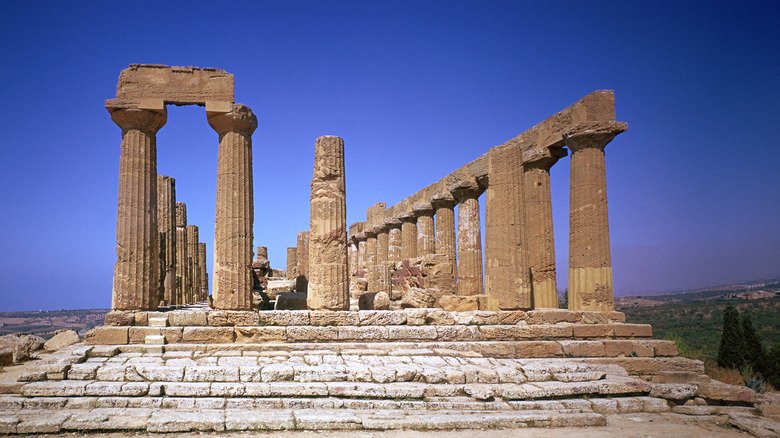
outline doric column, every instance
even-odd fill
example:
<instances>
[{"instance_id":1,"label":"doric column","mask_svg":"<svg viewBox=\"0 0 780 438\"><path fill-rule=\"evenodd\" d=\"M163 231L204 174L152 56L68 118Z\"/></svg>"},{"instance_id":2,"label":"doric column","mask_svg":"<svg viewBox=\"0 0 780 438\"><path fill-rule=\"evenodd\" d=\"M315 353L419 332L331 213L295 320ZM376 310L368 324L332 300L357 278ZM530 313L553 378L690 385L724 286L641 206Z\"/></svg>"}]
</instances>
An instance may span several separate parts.
<instances>
[{"instance_id":1,"label":"doric column","mask_svg":"<svg viewBox=\"0 0 780 438\"><path fill-rule=\"evenodd\" d=\"M434 209L431 203L420 203L412 206L412 210L416 217L417 221L417 243L416 241L417 256L421 256L430 255L435 253L435 240L434 217L433 219Z\"/></svg>"},{"instance_id":2,"label":"doric column","mask_svg":"<svg viewBox=\"0 0 780 438\"><path fill-rule=\"evenodd\" d=\"M251 292L253 285L252 265L253 217L252 134L257 127L257 118L247 106L239 104L233 104L230 112L206 112L210 126L219 134L216 216L215 223L213 304L216 309L229 310L250 310L252 301Z\"/></svg>"},{"instance_id":3,"label":"doric column","mask_svg":"<svg viewBox=\"0 0 780 438\"><path fill-rule=\"evenodd\" d=\"M376 261L378 265L382 265L388 261L389 236L388 232L389 226L383 221L374 228L377 233L377 238Z\"/></svg>"},{"instance_id":4,"label":"doric column","mask_svg":"<svg viewBox=\"0 0 780 438\"><path fill-rule=\"evenodd\" d=\"M157 175L157 221L159 234L161 237L160 243L161 249L160 254L165 254L165 259L161 261L160 283L159 298L166 304L171 304L172 295L175 293L176 283L175 258L176 254L175 247L176 249L175 204L176 200L175 189L175 179L164 175Z\"/></svg>"},{"instance_id":5,"label":"doric column","mask_svg":"<svg viewBox=\"0 0 780 438\"><path fill-rule=\"evenodd\" d=\"M297 240L296 255L298 276L303 276L306 280L308 277L309 255L309 231L302 231L297 234ZM303 290L298 292L304 292Z\"/></svg>"},{"instance_id":6,"label":"doric column","mask_svg":"<svg viewBox=\"0 0 780 438\"><path fill-rule=\"evenodd\" d=\"M569 284L569 309L574 310L609 311L614 309L610 251L604 148L614 137L628 129L625 122L593 122L578 125L563 134L564 141L571 152L570 197Z\"/></svg>"},{"instance_id":7,"label":"doric column","mask_svg":"<svg viewBox=\"0 0 780 438\"><path fill-rule=\"evenodd\" d=\"M463 181L450 186L449 190L459 202L458 213L457 259L458 267L458 287L457 294L463 296L479 295L483 293L481 232L480 227L480 215L478 198L484 190L475 182L469 182Z\"/></svg>"},{"instance_id":8,"label":"doric column","mask_svg":"<svg viewBox=\"0 0 780 438\"><path fill-rule=\"evenodd\" d=\"M167 121L167 113L164 106L159 111L107 108L111 114L112 119L122 130L117 218L117 260L115 264L112 297L112 310L153 310L157 308L159 301L157 293L159 286L159 241L157 222L157 201L156 133Z\"/></svg>"},{"instance_id":9,"label":"doric column","mask_svg":"<svg viewBox=\"0 0 780 438\"><path fill-rule=\"evenodd\" d=\"M297 247L287 247L286 269L287 279L293 279L297 277Z\"/></svg>"},{"instance_id":10,"label":"doric column","mask_svg":"<svg viewBox=\"0 0 780 438\"><path fill-rule=\"evenodd\" d=\"M453 268L453 272L457 278L456 238L454 214L454 208L458 203L450 193L438 194L431 197L431 204L435 211L435 250L437 254L446 254Z\"/></svg>"},{"instance_id":11,"label":"doric column","mask_svg":"<svg viewBox=\"0 0 780 438\"><path fill-rule=\"evenodd\" d=\"M351 277L355 275L357 269L358 255L358 245L357 241L353 235L348 238L348 268L349 276Z\"/></svg>"},{"instance_id":12,"label":"doric column","mask_svg":"<svg viewBox=\"0 0 780 438\"><path fill-rule=\"evenodd\" d=\"M182 202L176 202L176 269L177 277L175 297L172 304L181 305L187 303L186 299L188 286L190 282L188 260L189 256L188 251L189 246L187 236L187 211L186 204Z\"/></svg>"},{"instance_id":13,"label":"doric column","mask_svg":"<svg viewBox=\"0 0 780 438\"><path fill-rule=\"evenodd\" d=\"M199 268L200 278L199 297L198 301L203 301L207 299L208 295L208 279L206 257L206 243L200 242L198 244L198 254Z\"/></svg>"},{"instance_id":14,"label":"doric column","mask_svg":"<svg viewBox=\"0 0 780 438\"><path fill-rule=\"evenodd\" d=\"M417 257L417 234L416 217L411 210L401 213L397 218L402 221L401 234L401 259L408 259Z\"/></svg>"},{"instance_id":15,"label":"doric column","mask_svg":"<svg viewBox=\"0 0 780 438\"><path fill-rule=\"evenodd\" d=\"M402 234L402 222L396 218L386 218L384 221L388 228L388 257L387 261L395 263L401 260Z\"/></svg>"},{"instance_id":16,"label":"doric column","mask_svg":"<svg viewBox=\"0 0 780 438\"><path fill-rule=\"evenodd\" d=\"M530 273L534 308L558 308L553 223L549 169L562 157L566 155L565 150L544 148L529 150L523 153L523 184L528 264L530 268Z\"/></svg>"},{"instance_id":17,"label":"doric column","mask_svg":"<svg viewBox=\"0 0 780 438\"><path fill-rule=\"evenodd\" d=\"M366 237L365 250L365 263L366 269L370 269L376 265L377 261L377 234L375 228L369 228L364 231Z\"/></svg>"},{"instance_id":18,"label":"doric column","mask_svg":"<svg viewBox=\"0 0 780 438\"><path fill-rule=\"evenodd\" d=\"M352 236L356 242L357 252L357 263L355 271L356 273L360 271L363 273L358 275L365 278L366 260L366 243L367 237L364 232L360 232Z\"/></svg>"},{"instance_id":19,"label":"doric column","mask_svg":"<svg viewBox=\"0 0 780 438\"><path fill-rule=\"evenodd\" d=\"M199 301L199 293L201 286L199 252L198 246L199 240L199 228L195 225L187 225L187 240L188 254L192 261L192 271L191 269L192 278L190 284L190 289L188 293L190 303Z\"/></svg>"},{"instance_id":20,"label":"doric column","mask_svg":"<svg viewBox=\"0 0 780 438\"><path fill-rule=\"evenodd\" d=\"M315 144L314 170L311 185L310 209L309 264L310 269L307 302L308 308L314 310L349 310L349 285L347 251L347 233L345 187L344 143L341 138L333 136L324 136L316 139Z\"/></svg>"}]
</instances>

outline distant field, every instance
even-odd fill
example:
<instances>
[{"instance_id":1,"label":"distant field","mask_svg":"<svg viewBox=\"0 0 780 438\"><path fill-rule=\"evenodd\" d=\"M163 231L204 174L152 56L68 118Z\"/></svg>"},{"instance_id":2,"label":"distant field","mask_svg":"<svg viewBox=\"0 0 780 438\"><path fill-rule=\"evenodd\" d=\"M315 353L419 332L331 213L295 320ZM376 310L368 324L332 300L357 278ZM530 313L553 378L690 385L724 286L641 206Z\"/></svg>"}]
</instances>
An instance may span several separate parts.
<instances>
[{"instance_id":1,"label":"distant field","mask_svg":"<svg viewBox=\"0 0 780 438\"><path fill-rule=\"evenodd\" d=\"M79 310L40 311L22 312L0 312L0 335L4 335L16 333L28 333L37 335L47 339L54 335L57 330L65 328L71 328L83 333L96 326L103 324L105 315L110 310L106 309L83 309Z\"/></svg>"},{"instance_id":2,"label":"distant field","mask_svg":"<svg viewBox=\"0 0 780 438\"><path fill-rule=\"evenodd\" d=\"M709 291L696 297L686 296L686 301L673 302L651 306L618 307L617 310L625 313L628 322L652 324L654 338L662 338L670 332L680 335L692 349L699 350L707 357L716 359L722 330L723 310L731 303L741 314L751 314L753 323L767 348L776 343L780 343L780 297L749 300L739 299L711 298L713 294L721 291ZM679 294L673 298L680 299Z\"/></svg>"}]
</instances>

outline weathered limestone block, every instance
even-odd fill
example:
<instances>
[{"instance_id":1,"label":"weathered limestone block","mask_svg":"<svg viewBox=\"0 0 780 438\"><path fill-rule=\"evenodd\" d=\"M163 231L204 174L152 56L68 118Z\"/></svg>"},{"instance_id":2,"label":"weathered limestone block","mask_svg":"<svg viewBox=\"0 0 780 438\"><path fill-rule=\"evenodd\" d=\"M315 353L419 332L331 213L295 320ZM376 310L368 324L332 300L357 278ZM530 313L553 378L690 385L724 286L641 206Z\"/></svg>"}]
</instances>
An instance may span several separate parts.
<instances>
[{"instance_id":1,"label":"weathered limestone block","mask_svg":"<svg viewBox=\"0 0 780 438\"><path fill-rule=\"evenodd\" d=\"M208 326L255 326L259 324L259 317L257 312L253 311L214 311L208 312L207 316Z\"/></svg>"},{"instance_id":2,"label":"weathered limestone block","mask_svg":"<svg viewBox=\"0 0 780 438\"><path fill-rule=\"evenodd\" d=\"M345 310L349 308L349 288L347 270L346 201L345 196L344 143L341 138L333 136L324 136L317 139L315 143L314 175L312 180L310 233L309 238L309 283L307 301L309 309L326 310Z\"/></svg>"},{"instance_id":3,"label":"weathered limestone block","mask_svg":"<svg viewBox=\"0 0 780 438\"><path fill-rule=\"evenodd\" d=\"M175 310L170 313L169 320L171 326L203 326L207 325L207 312L187 310Z\"/></svg>"},{"instance_id":4,"label":"weathered limestone block","mask_svg":"<svg viewBox=\"0 0 780 438\"><path fill-rule=\"evenodd\" d=\"M454 294L457 288L455 280L454 269L450 263L448 257L444 254L432 254L427 256L410 259L406 259L396 264L395 270L392 281L393 285L393 290L400 291L406 291L414 287L427 289L431 292L436 289L435 299L445 294Z\"/></svg>"},{"instance_id":5,"label":"weathered limestone block","mask_svg":"<svg viewBox=\"0 0 780 438\"><path fill-rule=\"evenodd\" d=\"M478 198L483 190L475 181L463 181L450 186L449 190L459 202L458 211L458 221L457 254L458 265L457 269L458 275L458 289L457 294L462 296L479 295L483 294L482 269L482 255L479 206Z\"/></svg>"},{"instance_id":6,"label":"weathered limestone block","mask_svg":"<svg viewBox=\"0 0 780 438\"><path fill-rule=\"evenodd\" d=\"M452 294L445 294L440 297L438 301L439 307L446 311L459 312L479 310L477 296L460 296Z\"/></svg>"},{"instance_id":7,"label":"weathered limestone block","mask_svg":"<svg viewBox=\"0 0 780 438\"><path fill-rule=\"evenodd\" d=\"M104 319L104 324L107 326L129 326L134 324L135 320L135 316L134 312L122 311L118 311L114 310L107 313Z\"/></svg>"},{"instance_id":8,"label":"weathered limestone block","mask_svg":"<svg viewBox=\"0 0 780 438\"><path fill-rule=\"evenodd\" d=\"M276 342L282 342L286 341L286 327L235 327L236 337L236 343L253 343Z\"/></svg>"},{"instance_id":9,"label":"weathered limestone block","mask_svg":"<svg viewBox=\"0 0 780 438\"><path fill-rule=\"evenodd\" d=\"M286 274L288 279L295 279L297 276L297 247L287 247L287 262L286 264L287 270Z\"/></svg>"},{"instance_id":10,"label":"weathered limestone block","mask_svg":"<svg viewBox=\"0 0 780 438\"><path fill-rule=\"evenodd\" d=\"M141 64L131 64L128 68L123 70L120 74L117 86L116 100L131 100L156 98L169 104L184 105L192 104L203 105L209 102L219 102L234 103L234 76L221 69Z\"/></svg>"},{"instance_id":11,"label":"weathered limestone block","mask_svg":"<svg viewBox=\"0 0 780 438\"><path fill-rule=\"evenodd\" d=\"M98 326L87 332L84 339L87 344L92 345L123 345L128 343L129 339L128 332L129 334L129 327L114 327Z\"/></svg>"},{"instance_id":12,"label":"weathered limestone block","mask_svg":"<svg viewBox=\"0 0 780 438\"><path fill-rule=\"evenodd\" d=\"M235 340L235 333L233 327L210 327L184 327L182 339L183 343L233 343Z\"/></svg>"},{"instance_id":13,"label":"weathered limestone block","mask_svg":"<svg viewBox=\"0 0 780 438\"><path fill-rule=\"evenodd\" d=\"M77 331L70 329L62 329L57 331L53 337L44 343L43 348L49 351L56 351L60 349L77 343L81 340Z\"/></svg>"},{"instance_id":14,"label":"weathered limestone block","mask_svg":"<svg viewBox=\"0 0 780 438\"><path fill-rule=\"evenodd\" d=\"M413 258L417 256L417 232L416 217L412 211L405 211L397 217L402 222L401 231L401 251L400 256L401 260Z\"/></svg>"},{"instance_id":15,"label":"weathered limestone block","mask_svg":"<svg viewBox=\"0 0 780 438\"><path fill-rule=\"evenodd\" d=\"M175 179L165 175L157 175L157 218L160 241L160 254L165 256L160 262L161 269L160 278L159 300L170 305L172 297L175 293L176 279L176 231L175 220L176 210Z\"/></svg>"},{"instance_id":16,"label":"weathered limestone block","mask_svg":"<svg viewBox=\"0 0 780 438\"><path fill-rule=\"evenodd\" d=\"M186 227L187 233L187 249L188 255L191 259L192 265L190 287L188 294L190 298L190 302L195 302L200 301L200 293L201 285L200 270L199 251L198 247L199 237L199 228L195 225L189 225Z\"/></svg>"},{"instance_id":17,"label":"weathered limestone block","mask_svg":"<svg viewBox=\"0 0 780 438\"><path fill-rule=\"evenodd\" d=\"M247 310L251 309L252 271L253 213L252 134L257 127L257 118L248 107L238 104L233 104L229 112L207 112L208 123L219 135L218 169L217 174L217 201L215 225L213 302L216 309L231 310Z\"/></svg>"},{"instance_id":18,"label":"weathered limestone block","mask_svg":"<svg viewBox=\"0 0 780 438\"><path fill-rule=\"evenodd\" d=\"M308 309L307 300L307 293L303 292L296 292L292 293L282 293L278 294L276 299L275 310L304 310Z\"/></svg>"},{"instance_id":19,"label":"weathered limestone block","mask_svg":"<svg viewBox=\"0 0 780 438\"><path fill-rule=\"evenodd\" d=\"M384 292L370 292L361 295L358 302L358 308L361 310L389 310L391 302L388 293Z\"/></svg>"},{"instance_id":20,"label":"weathered limestone block","mask_svg":"<svg viewBox=\"0 0 780 438\"><path fill-rule=\"evenodd\" d=\"M421 256L430 255L435 253L435 245L434 241L435 237L434 220L433 216L434 209L431 203L420 203L412 206L412 211L417 219L417 241L416 245L417 251L417 256Z\"/></svg>"},{"instance_id":21,"label":"weathered limestone block","mask_svg":"<svg viewBox=\"0 0 780 438\"><path fill-rule=\"evenodd\" d=\"M346 311L330 312L332 311L311 311L309 314L310 320L310 324L314 326L329 326L333 325L338 326L351 325L356 325L360 322L356 312Z\"/></svg>"},{"instance_id":22,"label":"weathered limestone block","mask_svg":"<svg viewBox=\"0 0 780 438\"><path fill-rule=\"evenodd\" d=\"M264 293L272 300L276 299L276 298L280 293L295 292L296 281L287 279L279 280L270 280L270 278L267 282Z\"/></svg>"},{"instance_id":23,"label":"weathered limestone block","mask_svg":"<svg viewBox=\"0 0 780 438\"><path fill-rule=\"evenodd\" d=\"M117 259L114 269L114 277L112 297L112 309L125 310L141 309L146 310L155 310L159 303L157 295L159 286L159 239L157 223L157 177L156 154L156 133L167 121L167 113L164 106L160 110L122 109L107 107L114 122L122 128L122 136L117 217Z\"/></svg>"},{"instance_id":24,"label":"weathered limestone block","mask_svg":"<svg viewBox=\"0 0 780 438\"><path fill-rule=\"evenodd\" d=\"M401 260L402 232L402 222L396 218L388 218L384 221L388 228L388 262L397 262Z\"/></svg>"},{"instance_id":25,"label":"weathered limestone block","mask_svg":"<svg viewBox=\"0 0 780 438\"><path fill-rule=\"evenodd\" d=\"M305 325L309 325L309 311L268 311L259 313L260 320L260 324L266 326L284 326L295 325L300 326Z\"/></svg>"},{"instance_id":26,"label":"weathered limestone block","mask_svg":"<svg viewBox=\"0 0 780 438\"><path fill-rule=\"evenodd\" d=\"M172 300L171 304L187 304L187 291L189 290L190 278L190 271L188 268L189 253L188 252L189 247L187 238L188 236L186 229L187 225L187 213L186 204L182 202L176 202L175 206L176 208L175 218L176 224L176 262L175 269L177 277L176 286L176 293Z\"/></svg>"},{"instance_id":27,"label":"weathered limestone block","mask_svg":"<svg viewBox=\"0 0 780 438\"><path fill-rule=\"evenodd\" d=\"M612 282L604 148L614 137L628 129L625 122L593 122L580 124L564 132L563 138L571 153L570 198L569 288L568 286L570 308L574 310L585 310L608 311L614 310Z\"/></svg>"},{"instance_id":28,"label":"weathered limestone block","mask_svg":"<svg viewBox=\"0 0 780 438\"><path fill-rule=\"evenodd\" d=\"M355 298L359 298L362 294L366 292L368 287L368 282L366 278L360 277L351 277L350 282L350 297Z\"/></svg>"},{"instance_id":29,"label":"weathered limestone block","mask_svg":"<svg viewBox=\"0 0 780 438\"><path fill-rule=\"evenodd\" d=\"M415 287L411 287L404 292L401 301L401 308L432 308L437 298L427 290Z\"/></svg>"}]
</instances>

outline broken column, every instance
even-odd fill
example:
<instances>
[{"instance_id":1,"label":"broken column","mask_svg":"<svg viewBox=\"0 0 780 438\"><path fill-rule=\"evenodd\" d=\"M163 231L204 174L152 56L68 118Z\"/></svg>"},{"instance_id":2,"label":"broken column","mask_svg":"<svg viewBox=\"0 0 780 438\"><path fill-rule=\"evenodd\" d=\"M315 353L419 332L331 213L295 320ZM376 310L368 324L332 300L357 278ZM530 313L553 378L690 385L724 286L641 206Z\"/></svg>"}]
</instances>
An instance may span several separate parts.
<instances>
[{"instance_id":1,"label":"broken column","mask_svg":"<svg viewBox=\"0 0 780 438\"><path fill-rule=\"evenodd\" d=\"M458 280L457 295L464 296L479 295L483 293L481 232L480 227L480 215L478 198L484 190L474 181L461 181L449 187L450 191L459 202L458 211L458 225L457 248Z\"/></svg>"},{"instance_id":2,"label":"broken column","mask_svg":"<svg viewBox=\"0 0 780 438\"><path fill-rule=\"evenodd\" d=\"M188 292L189 300L190 303L199 301L199 292L201 288L200 270L199 251L198 245L199 241L199 228L195 225L189 225L186 227L187 233L187 248L188 254L191 260L191 275L190 288Z\"/></svg>"},{"instance_id":3,"label":"broken column","mask_svg":"<svg viewBox=\"0 0 780 438\"><path fill-rule=\"evenodd\" d=\"M161 282L161 288L159 292L159 299L166 304L171 304L172 295L175 294L176 285L175 256L176 235L175 218L175 179L168 176L162 175L157 175L157 220L159 235L161 236L160 245L161 249L160 253L165 255L165 259L161 261L160 265L162 269L159 275Z\"/></svg>"},{"instance_id":4,"label":"broken column","mask_svg":"<svg viewBox=\"0 0 780 438\"><path fill-rule=\"evenodd\" d=\"M528 265L530 269L530 273L534 308L558 308L552 208L549 170L560 158L566 155L566 151L562 149L543 148L529 150L523 153L523 191L524 200Z\"/></svg>"},{"instance_id":5,"label":"broken column","mask_svg":"<svg viewBox=\"0 0 780 438\"><path fill-rule=\"evenodd\" d=\"M406 259L415 258L417 255L417 234L416 217L412 211L407 211L400 214L397 218L402 222L401 233L401 259Z\"/></svg>"},{"instance_id":6,"label":"broken column","mask_svg":"<svg viewBox=\"0 0 780 438\"><path fill-rule=\"evenodd\" d=\"M438 194L431 197L431 204L435 211L435 237L434 241L436 254L446 254L457 278L456 245L456 238L454 214L454 208L458 203L450 193Z\"/></svg>"},{"instance_id":7,"label":"broken column","mask_svg":"<svg viewBox=\"0 0 780 438\"><path fill-rule=\"evenodd\" d=\"M206 257L206 243L198 242L198 255L200 279L199 294L198 293L199 298L198 301L205 301L208 297L208 279Z\"/></svg>"},{"instance_id":8,"label":"broken column","mask_svg":"<svg viewBox=\"0 0 780 438\"><path fill-rule=\"evenodd\" d=\"M628 126L623 122L593 122L580 124L566 131L563 136L566 145L571 152L570 185L570 229L569 252L569 309L574 310L605 311L614 310L609 234L604 147L617 135L625 131Z\"/></svg>"},{"instance_id":9,"label":"broken column","mask_svg":"<svg viewBox=\"0 0 780 438\"><path fill-rule=\"evenodd\" d=\"M214 308L224 310L247 310L251 309L253 280L252 272L253 212L252 135L257 126L257 118L247 106L233 103L229 112L207 112L208 123L219 135L219 141L214 253L213 268L214 272L213 301Z\"/></svg>"},{"instance_id":10,"label":"broken column","mask_svg":"<svg viewBox=\"0 0 780 438\"><path fill-rule=\"evenodd\" d=\"M288 247L287 250L286 266L287 272L287 279L293 279L297 277L297 247Z\"/></svg>"},{"instance_id":11,"label":"broken column","mask_svg":"<svg viewBox=\"0 0 780 438\"><path fill-rule=\"evenodd\" d=\"M347 271L347 235L344 161L344 143L341 138L333 136L324 136L316 139L313 177L311 185L310 209L309 262L309 284L307 298L307 308L314 310L349 310L349 279Z\"/></svg>"},{"instance_id":12,"label":"broken column","mask_svg":"<svg viewBox=\"0 0 780 438\"><path fill-rule=\"evenodd\" d=\"M190 282L189 271L189 263L187 225L187 213L186 204L182 202L176 202L176 271L177 275L176 292L175 297L172 304L181 305L186 304L187 292Z\"/></svg>"},{"instance_id":13,"label":"broken column","mask_svg":"<svg viewBox=\"0 0 780 438\"><path fill-rule=\"evenodd\" d=\"M433 254L435 253L435 240L434 217L433 219L434 210L432 204L428 203L420 203L412 206L412 210L416 217L417 229L417 237L416 248L418 257Z\"/></svg>"},{"instance_id":14,"label":"broken column","mask_svg":"<svg viewBox=\"0 0 780 438\"><path fill-rule=\"evenodd\" d=\"M122 130L117 218L117 260L115 264L112 297L112 310L155 310L159 302L157 295L159 280L159 249L157 219L157 201L156 133L165 123L168 115L162 104L160 110L126 109L107 107L113 120Z\"/></svg>"},{"instance_id":15,"label":"broken column","mask_svg":"<svg viewBox=\"0 0 780 438\"><path fill-rule=\"evenodd\" d=\"M401 260L402 232L402 222L396 218L388 218L384 221L388 228L388 262L397 262Z\"/></svg>"}]
</instances>

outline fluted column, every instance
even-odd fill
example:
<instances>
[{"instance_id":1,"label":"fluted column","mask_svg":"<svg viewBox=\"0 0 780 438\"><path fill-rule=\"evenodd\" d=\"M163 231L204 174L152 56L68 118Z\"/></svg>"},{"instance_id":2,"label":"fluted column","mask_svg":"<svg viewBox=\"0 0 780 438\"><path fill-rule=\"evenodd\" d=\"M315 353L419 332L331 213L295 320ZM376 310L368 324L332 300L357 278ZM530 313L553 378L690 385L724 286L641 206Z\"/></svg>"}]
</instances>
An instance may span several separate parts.
<instances>
[{"instance_id":1,"label":"fluted column","mask_svg":"<svg viewBox=\"0 0 780 438\"><path fill-rule=\"evenodd\" d=\"M384 221L388 228L388 262L397 262L401 260L402 234L402 222L396 218L386 218Z\"/></svg>"},{"instance_id":2,"label":"fluted column","mask_svg":"<svg viewBox=\"0 0 780 438\"><path fill-rule=\"evenodd\" d=\"M367 237L364 232L360 232L352 236L356 242L357 252L356 260L357 258L357 263L355 271L361 277L365 277L366 263L366 243Z\"/></svg>"},{"instance_id":3,"label":"fluted column","mask_svg":"<svg viewBox=\"0 0 780 438\"><path fill-rule=\"evenodd\" d=\"M207 299L208 295L208 282L207 265L206 258L207 254L206 249L206 243L200 242L198 244L198 255L200 280L199 293L199 297L198 301L203 301Z\"/></svg>"},{"instance_id":4,"label":"fluted column","mask_svg":"<svg viewBox=\"0 0 780 438\"><path fill-rule=\"evenodd\" d=\"M457 279L456 234L455 229L454 208L458 203L450 193L445 194L438 194L431 197L431 204L435 211L435 250L437 254L446 254L450 262L455 276Z\"/></svg>"},{"instance_id":5,"label":"fluted column","mask_svg":"<svg viewBox=\"0 0 780 438\"><path fill-rule=\"evenodd\" d=\"M187 291L190 283L189 254L188 236L187 231L187 211L186 204L182 202L176 202L176 255L176 271L177 275L176 288L176 293L172 304L180 305L187 304Z\"/></svg>"},{"instance_id":6,"label":"fluted column","mask_svg":"<svg viewBox=\"0 0 780 438\"><path fill-rule=\"evenodd\" d=\"M216 309L233 310L249 310L251 306L251 292L253 285L252 267L253 215L252 134L257 127L257 118L247 106L239 104L233 104L230 112L206 112L210 126L219 134L216 217L215 222L213 304Z\"/></svg>"},{"instance_id":7,"label":"fluted column","mask_svg":"<svg viewBox=\"0 0 780 438\"><path fill-rule=\"evenodd\" d=\"M412 210L416 217L417 221L417 241L416 245L417 251L417 256L431 255L435 253L435 240L434 217L433 219L434 210L432 204L428 203L420 203L412 206Z\"/></svg>"},{"instance_id":8,"label":"fluted column","mask_svg":"<svg viewBox=\"0 0 780 438\"><path fill-rule=\"evenodd\" d=\"M398 219L402 221L401 234L401 259L408 259L417 257L417 234L416 217L412 211L407 211L398 215Z\"/></svg>"},{"instance_id":9,"label":"fluted column","mask_svg":"<svg viewBox=\"0 0 780 438\"><path fill-rule=\"evenodd\" d=\"M627 129L625 122L593 122L580 124L564 133L564 142L571 152L570 195L569 284L569 309L574 310L609 311L614 310L609 234L606 178L604 148L614 137Z\"/></svg>"},{"instance_id":10,"label":"fluted column","mask_svg":"<svg viewBox=\"0 0 780 438\"><path fill-rule=\"evenodd\" d=\"M187 241L188 253L192 261L192 268L191 272L192 278L190 284L190 289L188 293L190 303L199 301L199 292L201 288L200 270L199 251L198 245L199 241L199 228L195 225L187 225Z\"/></svg>"},{"instance_id":11,"label":"fluted column","mask_svg":"<svg viewBox=\"0 0 780 438\"><path fill-rule=\"evenodd\" d=\"M483 293L482 262L482 254L479 205L478 198L483 190L477 183L473 182L460 182L448 188L459 203L458 213L457 259L458 265L458 283L457 294L463 296L479 295Z\"/></svg>"},{"instance_id":12,"label":"fluted column","mask_svg":"<svg viewBox=\"0 0 780 438\"><path fill-rule=\"evenodd\" d=\"M286 273L287 279L293 279L297 277L297 247L288 247L286 254Z\"/></svg>"},{"instance_id":13,"label":"fluted column","mask_svg":"<svg viewBox=\"0 0 780 438\"><path fill-rule=\"evenodd\" d=\"M354 236L349 236L348 245L348 271L350 277L354 276L357 270L358 256L358 243Z\"/></svg>"},{"instance_id":14,"label":"fluted column","mask_svg":"<svg viewBox=\"0 0 780 438\"><path fill-rule=\"evenodd\" d=\"M374 228L377 233L377 237L376 262L379 265L383 265L388 261L389 239L389 233L388 235L389 226L383 221Z\"/></svg>"},{"instance_id":15,"label":"fluted column","mask_svg":"<svg viewBox=\"0 0 780 438\"><path fill-rule=\"evenodd\" d=\"M302 231L297 234L296 246L296 253L298 276L308 279L309 253L309 231ZM302 293L306 291L298 291Z\"/></svg>"},{"instance_id":16,"label":"fluted column","mask_svg":"<svg viewBox=\"0 0 780 438\"><path fill-rule=\"evenodd\" d=\"M160 243L161 248L160 253L165 255L165 259L161 261L160 284L159 299L166 304L171 304L172 295L175 293L176 283L175 258L176 254L175 250L176 246L175 207L176 198L175 191L175 179L164 175L157 175L157 221L159 234L161 238Z\"/></svg>"},{"instance_id":17,"label":"fluted column","mask_svg":"<svg viewBox=\"0 0 780 438\"><path fill-rule=\"evenodd\" d=\"M523 155L523 192L524 198L528 264L530 268L533 300L533 308L558 308L555 255L550 180L550 168L562 157L566 155L565 150L561 149L553 150L545 148L526 151Z\"/></svg>"},{"instance_id":18,"label":"fluted column","mask_svg":"<svg viewBox=\"0 0 780 438\"><path fill-rule=\"evenodd\" d=\"M310 269L307 302L308 308L314 310L349 310L349 286L347 248L346 199L345 188L344 143L341 138L333 136L324 136L316 139L315 144L314 170L311 185L310 209L309 264Z\"/></svg>"},{"instance_id":19,"label":"fluted column","mask_svg":"<svg viewBox=\"0 0 780 438\"><path fill-rule=\"evenodd\" d=\"M167 121L167 113L164 107L159 111L107 108L111 114L112 119L122 130L117 218L117 260L115 264L112 297L112 309L121 310L155 310L159 304L157 293L159 286L159 240L157 224L157 201L156 133Z\"/></svg>"}]
</instances>

